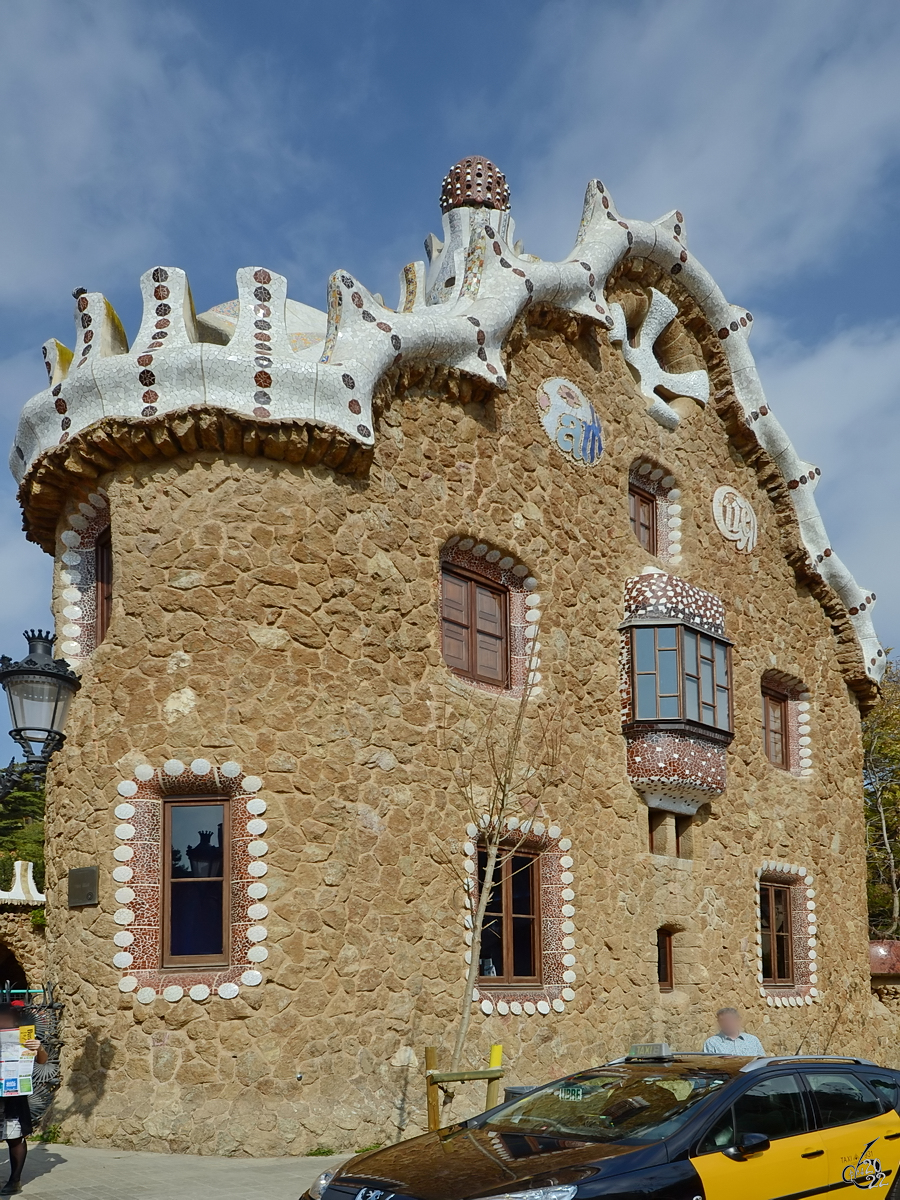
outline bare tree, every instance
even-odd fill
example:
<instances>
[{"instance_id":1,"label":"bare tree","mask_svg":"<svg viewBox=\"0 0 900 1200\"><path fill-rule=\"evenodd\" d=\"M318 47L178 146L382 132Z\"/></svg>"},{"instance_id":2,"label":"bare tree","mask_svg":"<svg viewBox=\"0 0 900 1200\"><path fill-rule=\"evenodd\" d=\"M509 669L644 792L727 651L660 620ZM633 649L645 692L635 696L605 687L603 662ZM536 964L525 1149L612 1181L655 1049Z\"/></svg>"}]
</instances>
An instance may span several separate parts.
<instances>
[{"instance_id":1,"label":"bare tree","mask_svg":"<svg viewBox=\"0 0 900 1200\"><path fill-rule=\"evenodd\" d=\"M863 722L863 767L866 814L869 908L871 933L876 937L893 937L900 927L900 665L890 662L882 683L882 701Z\"/></svg>"},{"instance_id":2,"label":"bare tree","mask_svg":"<svg viewBox=\"0 0 900 1200\"><path fill-rule=\"evenodd\" d=\"M441 748L453 783L461 823L465 821L472 852L466 856L467 871L462 869L461 856L447 843L438 841L433 858L452 874L465 895L471 936L465 985L449 1070L459 1071L471 1022L471 1011L478 982L486 914L491 894L505 863L527 842L530 851L542 852L540 839L534 839L534 826L548 792L567 780L572 773L563 760L565 713L539 697L538 677L530 664L520 697L488 696L474 689L456 690L445 699L439 730ZM479 870L479 851L484 865Z\"/></svg>"}]
</instances>

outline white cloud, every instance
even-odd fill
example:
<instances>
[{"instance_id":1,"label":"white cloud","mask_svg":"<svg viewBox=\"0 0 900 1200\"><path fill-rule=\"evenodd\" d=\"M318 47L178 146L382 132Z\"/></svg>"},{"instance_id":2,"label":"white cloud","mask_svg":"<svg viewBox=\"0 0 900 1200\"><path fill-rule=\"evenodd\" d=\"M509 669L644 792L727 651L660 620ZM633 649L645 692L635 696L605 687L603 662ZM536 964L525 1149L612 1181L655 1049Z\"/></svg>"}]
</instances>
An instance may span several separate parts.
<instances>
[{"instance_id":1,"label":"white cloud","mask_svg":"<svg viewBox=\"0 0 900 1200\"><path fill-rule=\"evenodd\" d=\"M893 490L900 448L900 322L878 328L851 328L812 348L785 341L766 347L758 363L767 397L802 457L821 466L823 474L815 495L836 549L863 587L874 590L879 597L873 617L883 643L900 648L900 557L897 553L896 501Z\"/></svg>"},{"instance_id":2,"label":"white cloud","mask_svg":"<svg viewBox=\"0 0 900 1200\"><path fill-rule=\"evenodd\" d=\"M524 172L515 203L520 228L535 252L558 254L570 249L578 219L580 192L589 175L601 176L624 215L648 220L677 207L685 213L693 250L737 300L743 288L784 278L819 259L827 263L861 237L861 228L884 215L880 185L900 152L900 90L896 83L900 46L900 7L888 0L793 0L788 4L727 5L718 0L612 5L577 1L548 5L534 28L532 57L507 103L534 107L522 129Z\"/></svg>"},{"instance_id":3,"label":"white cloud","mask_svg":"<svg viewBox=\"0 0 900 1200\"><path fill-rule=\"evenodd\" d=\"M221 221L233 219L235 191L242 217L253 216L253 195L264 172L268 198L293 185L305 162L299 147L284 138L284 121L270 117L279 108L278 79L256 72L250 54L234 57L218 75L197 61L202 32L182 7L163 5L153 21L145 5L125 2L109 5L61 4L56 0L29 0L29 4L4 6L0 26L0 108L7 116L0 126L0 151L5 185L0 193L0 303L22 312L42 312L65 301L75 285L108 291L123 282L136 293L137 273L164 257L187 224L203 230L215 247Z\"/></svg>"}]
</instances>

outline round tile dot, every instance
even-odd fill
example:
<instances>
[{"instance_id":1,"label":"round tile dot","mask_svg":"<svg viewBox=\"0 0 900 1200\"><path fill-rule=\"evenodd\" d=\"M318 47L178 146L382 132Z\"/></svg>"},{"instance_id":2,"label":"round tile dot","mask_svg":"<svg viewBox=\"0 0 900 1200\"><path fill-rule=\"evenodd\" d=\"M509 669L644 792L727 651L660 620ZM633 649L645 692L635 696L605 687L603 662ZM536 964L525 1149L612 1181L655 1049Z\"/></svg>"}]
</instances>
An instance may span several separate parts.
<instances>
[{"instance_id":1,"label":"round tile dot","mask_svg":"<svg viewBox=\"0 0 900 1200\"><path fill-rule=\"evenodd\" d=\"M201 1002L207 999L211 993L209 986L205 984L195 984L190 988L188 993L191 999L198 1002Z\"/></svg>"},{"instance_id":2,"label":"round tile dot","mask_svg":"<svg viewBox=\"0 0 900 1200\"><path fill-rule=\"evenodd\" d=\"M254 857L260 857L266 854L269 848L267 843L261 839L250 842L247 848L250 855Z\"/></svg>"},{"instance_id":3,"label":"round tile dot","mask_svg":"<svg viewBox=\"0 0 900 1200\"><path fill-rule=\"evenodd\" d=\"M118 794L124 797L132 797L138 792L137 784L132 780L121 780L117 786L117 790Z\"/></svg>"},{"instance_id":4,"label":"round tile dot","mask_svg":"<svg viewBox=\"0 0 900 1200\"><path fill-rule=\"evenodd\" d=\"M268 889L267 885L261 882L253 882L247 888L247 894L251 899L260 900L266 897L268 893Z\"/></svg>"},{"instance_id":5,"label":"round tile dot","mask_svg":"<svg viewBox=\"0 0 900 1200\"><path fill-rule=\"evenodd\" d=\"M551 1004L545 1000L541 1000L536 1005L538 1012L546 1016L551 1010Z\"/></svg>"},{"instance_id":6,"label":"round tile dot","mask_svg":"<svg viewBox=\"0 0 900 1200\"><path fill-rule=\"evenodd\" d=\"M113 878L116 882L123 883L129 882L133 876L133 869L128 866L119 866L114 869L112 873Z\"/></svg>"},{"instance_id":7,"label":"round tile dot","mask_svg":"<svg viewBox=\"0 0 900 1200\"><path fill-rule=\"evenodd\" d=\"M536 1007L534 1003L530 1001L526 1001L523 1005L524 1012L528 1015L534 1015L536 1011Z\"/></svg>"},{"instance_id":8,"label":"round tile dot","mask_svg":"<svg viewBox=\"0 0 900 1200\"><path fill-rule=\"evenodd\" d=\"M560 1013L565 1011L565 1005L563 1000L559 998L553 1000L552 1006L555 1011Z\"/></svg>"},{"instance_id":9,"label":"round tile dot","mask_svg":"<svg viewBox=\"0 0 900 1200\"><path fill-rule=\"evenodd\" d=\"M185 765L180 760L172 759L165 762L163 769L165 774L171 777L177 777L183 774L185 770Z\"/></svg>"},{"instance_id":10,"label":"round tile dot","mask_svg":"<svg viewBox=\"0 0 900 1200\"><path fill-rule=\"evenodd\" d=\"M563 988L561 993L562 997L565 1001L571 1001L575 999L575 993L573 989L569 987Z\"/></svg>"},{"instance_id":11,"label":"round tile dot","mask_svg":"<svg viewBox=\"0 0 900 1200\"><path fill-rule=\"evenodd\" d=\"M149 764L141 764L136 767L134 772L135 778L142 782L148 782L154 777L154 770Z\"/></svg>"},{"instance_id":12,"label":"round tile dot","mask_svg":"<svg viewBox=\"0 0 900 1200\"><path fill-rule=\"evenodd\" d=\"M250 876L257 877L263 876L268 872L268 867L266 863L260 861L250 862L247 869Z\"/></svg>"},{"instance_id":13,"label":"round tile dot","mask_svg":"<svg viewBox=\"0 0 900 1200\"><path fill-rule=\"evenodd\" d=\"M521 1003L517 1001L510 1002L510 1011L512 1014L517 1016L522 1014L523 1009Z\"/></svg>"},{"instance_id":14,"label":"round tile dot","mask_svg":"<svg viewBox=\"0 0 900 1200\"><path fill-rule=\"evenodd\" d=\"M220 985L217 989L218 995L224 999L232 999L238 996L240 990L237 984L232 982L227 982Z\"/></svg>"},{"instance_id":15,"label":"round tile dot","mask_svg":"<svg viewBox=\"0 0 900 1200\"><path fill-rule=\"evenodd\" d=\"M134 825L127 823L122 823L117 826L115 830L115 836L121 840L129 840L133 838L136 832Z\"/></svg>"},{"instance_id":16,"label":"round tile dot","mask_svg":"<svg viewBox=\"0 0 900 1200\"><path fill-rule=\"evenodd\" d=\"M124 993L129 993L134 991L138 985L138 981L135 977L127 976L119 980L118 985L119 990Z\"/></svg>"},{"instance_id":17,"label":"round tile dot","mask_svg":"<svg viewBox=\"0 0 900 1200\"><path fill-rule=\"evenodd\" d=\"M258 797L247 801L245 807L247 812L253 815L260 815L266 812L267 806L266 801Z\"/></svg>"},{"instance_id":18,"label":"round tile dot","mask_svg":"<svg viewBox=\"0 0 900 1200\"><path fill-rule=\"evenodd\" d=\"M244 778L242 782L243 789L247 792L255 792L260 790L263 782L262 779L256 776L249 775Z\"/></svg>"},{"instance_id":19,"label":"round tile dot","mask_svg":"<svg viewBox=\"0 0 900 1200\"><path fill-rule=\"evenodd\" d=\"M116 932L113 938L114 944L121 948L126 948L134 943L134 934L127 930L121 930Z\"/></svg>"},{"instance_id":20,"label":"round tile dot","mask_svg":"<svg viewBox=\"0 0 900 1200\"><path fill-rule=\"evenodd\" d=\"M240 775L242 770L241 765L233 761L226 761L219 769L221 774L228 778L234 778Z\"/></svg>"},{"instance_id":21,"label":"round tile dot","mask_svg":"<svg viewBox=\"0 0 900 1200\"><path fill-rule=\"evenodd\" d=\"M499 1000L497 1004L497 1010L500 1015L507 1015L509 1012L509 1004L503 1000Z\"/></svg>"},{"instance_id":22,"label":"round tile dot","mask_svg":"<svg viewBox=\"0 0 900 1200\"><path fill-rule=\"evenodd\" d=\"M563 972L563 979L565 983L574 983L577 977L576 974L573 970L567 970Z\"/></svg>"},{"instance_id":23,"label":"round tile dot","mask_svg":"<svg viewBox=\"0 0 900 1200\"><path fill-rule=\"evenodd\" d=\"M255 943L263 941L267 938L267 930L261 926L253 926L247 930L246 936L251 942Z\"/></svg>"},{"instance_id":24,"label":"round tile dot","mask_svg":"<svg viewBox=\"0 0 900 1200\"><path fill-rule=\"evenodd\" d=\"M133 955L126 951L120 951L113 956L113 965L119 969L126 969L132 965L133 961Z\"/></svg>"},{"instance_id":25,"label":"round tile dot","mask_svg":"<svg viewBox=\"0 0 900 1200\"><path fill-rule=\"evenodd\" d=\"M114 920L117 925L128 925L134 921L134 913L129 909L123 908L117 910L114 914Z\"/></svg>"},{"instance_id":26,"label":"round tile dot","mask_svg":"<svg viewBox=\"0 0 900 1200\"><path fill-rule=\"evenodd\" d=\"M260 903L256 903L249 906L247 910L248 919L255 921L265 920L268 915L269 911L266 905Z\"/></svg>"},{"instance_id":27,"label":"round tile dot","mask_svg":"<svg viewBox=\"0 0 900 1200\"><path fill-rule=\"evenodd\" d=\"M124 803L116 806L113 814L120 820L130 820L135 814L136 810L134 805L128 803Z\"/></svg>"},{"instance_id":28,"label":"round tile dot","mask_svg":"<svg viewBox=\"0 0 900 1200\"><path fill-rule=\"evenodd\" d=\"M121 905L129 905L135 898L135 892L129 887L122 887L117 890L115 894L116 901Z\"/></svg>"},{"instance_id":29,"label":"round tile dot","mask_svg":"<svg viewBox=\"0 0 900 1200\"><path fill-rule=\"evenodd\" d=\"M266 821L258 818L256 818L247 822L246 828L248 833L256 837L265 833L268 827Z\"/></svg>"},{"instance_id":30,"label":"round tile dot","mask_svg":"<svg viewBox=\"0 0 900 1200\"><path fill-rule=\"evenodd\" d=\"M559 849L564 852L569 850L573 844L569 838L564 838L559 841Z\"/></svg>"},{"instance_id":31,"label":"round tile dot","mask_svg":"<svg viewBox=\"0 0 900 1200\"><path fill-rule=\"evenodd\" d=\"M156 991L152 988L148 987L144 987L137 991L136 998L140 1004L151 1004L156 998Z\"/></svg>"},{"instance_id":32,"label":"round tile dot","mask_svg":"<svg viewBox=\"0 0 900 1200\"><path fill-rule=\"evenodd\" d=\"M173 984L165 987L162 993L164 999L170 1003L174 1003L182 999L184 995L184 990L181 986Z\"/></svg>"},{"instance_id":33,"label":"round tile dot","mask_svg":"<svg viewBox=\"0 0 900 1200\"><path fill-rule=\"evenodd\" d=\"M205 776L209 774L211 770L211 765L208 760L201 758L197 758L191 762L190 768L192 773L197 776Z\"/></svg>"},{"instance_id":34,"label":"round tile dot","mask_svg":"<svg viewBox=\"0 0 900 1200\"><path fill-rule=\"evenodd\" d=\"M260 985L263 979L261 972L254 970L246 970L241 976L241 981L244 985L252 987Z\"/></svg>"},{"instance_id":35,"label":"round tile dot","mask_svg":"<svg viewBox=\"0 0 900 1200\"><path fill-rule=\"evenodd\" d=\"M128 846L118 846L114 851L114 858L120 862L127 862L134 857L134 850Z\"/></svg>"},{"instance_id":36,"label":"round tile dot","mask_svg":"<svg viewBox=\"0 0 900 1200\"><path fill-rule=\"evenodd\" d=\"M248 961L256 963L264 962L269 957L269 952L267 948L261 945L253 945L249 950L247 956Z\"/></svg>"},{"instance_id":37,"label":"round tile dot","mask_svg":"<svg viewBox=\"0 0 900 1200\"><path fill-rule=\"evenodd\" d=\"M493 1003L488 999L483 999L480 1006L482 1010L486 1015L490 1015L493 1013L494 1007Z\"/></svg>"}]
</instances>

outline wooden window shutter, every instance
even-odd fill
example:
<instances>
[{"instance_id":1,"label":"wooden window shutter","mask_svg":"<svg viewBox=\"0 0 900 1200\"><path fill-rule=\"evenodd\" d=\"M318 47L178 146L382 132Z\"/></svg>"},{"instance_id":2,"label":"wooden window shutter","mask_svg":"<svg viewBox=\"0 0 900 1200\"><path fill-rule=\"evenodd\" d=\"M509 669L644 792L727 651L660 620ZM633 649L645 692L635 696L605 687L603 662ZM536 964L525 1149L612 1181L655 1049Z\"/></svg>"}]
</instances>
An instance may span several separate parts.
<instances>
[{"instance_id":1,"label":"wooden window shutter","mask_svg":"<svg viewBox=\"0 0 900 1200\"><path fill-rule=\"evenodd\" d=\"M479 679L500 684L506 684L505 607L503 594L476 584L474 589L476 614L476 674Z\"/></svg>"},{"instance_id":2,"label":"wooden window shutter","mask_svg":"<svg viewBox=\"0 0 900 1200\"><path fill-rule=\"evenodd\" d=\"M442 651L445 660L451 669L466 673L470 671L469 645L470 637L469 592L469 582L445 570L442 574Z\"/></svg>"}]
</instances>

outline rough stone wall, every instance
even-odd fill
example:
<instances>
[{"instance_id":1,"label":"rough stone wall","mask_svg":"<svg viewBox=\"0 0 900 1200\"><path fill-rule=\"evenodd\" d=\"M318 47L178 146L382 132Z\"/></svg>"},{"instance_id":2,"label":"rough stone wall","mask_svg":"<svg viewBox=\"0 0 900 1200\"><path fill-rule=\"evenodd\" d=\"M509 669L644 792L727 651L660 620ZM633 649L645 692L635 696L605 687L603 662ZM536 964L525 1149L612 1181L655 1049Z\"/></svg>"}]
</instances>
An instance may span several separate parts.
<instances>
[{"instance_id":1,"label":"rough stone wall","mask_svg":"<svg viewBox=\"0 0 900 1200\"><path fill-rule=\"evenodd\" d=\"M875 1011L868 986L858 708L847 688L829 618L785 559L792 526L725 435L729 400L702 410L694 404L673 432L653 422L618 351L576 321L545 311L511 339L508 393L483 403L459 401L446 374L385 390L371 473L359 479L269 460L199 453L122 468L100 480L109 491L115 571L113 619L106 639L87 664L63 750L55 757L48 803L50 958L66 1002L66 1080L55 1110L72 1142L200 1153L299 1154L318 1144L350 1149L414 1132L424 1124L423 1050L432 1043L446 1062L464 983L463 892L436 860L435 847L466 836L437 743L442 713L490 709L493 698L454 682L441 659L437 604L439 550L453 534L482 538L530 566L542 596L542 694L535 705L563 707L572 781L545 797L544 815L572 838L578 978L565 1012L526 1016L474 1013L468 1057L481 1067L494 1040L505 1044L509 1083L530 1083L622 1053L633 1040L666 1038L680 1048L699 1048L721 1004L738 1003L769 1051L864 1050L895 1060L887 1009ZM140 1003L119 992L112 962L116 781L138 763L234 759L264 780L270 846L266 983L231 1000ZM728 752L728 785L694 829L692 861L649 854L647 810L628 780L617 682L624 583L649 563L628 527L628 469L640 453L668 466L682 487L682 577L722 598L734 651L735 739ZM766 859L803 864L818 881L820 1003L774 1010L758 992L755 949L755 872ZM802 780L767 763L760 741L760 677L771 668L796 676L813 694L815 774ZM533 398L550 376L569 378L589 397L604 424L605 454L593 469L562 455L542 431ZM722 483L750 498L760 522L754 553L741 555L715 528L710 498ZM103 864L100 908L69 912L64 906L64 872L94 862ZM676 929L675 991L661 995L656 982L656 928ZM459 1088L458 1114L481 1107L482 1090Z\"/></svg>"},{"instance_id":2,"label":"rough stone wall","mask_svg":"<svg viewBox=\"0 0 900 1200\"><path fill-rule=\"evenodd\" d=\"M31 919L31 909L10 905L0 906L0 980L5 980L8 976L5 966L6 950L10 953L21 967L30 987L39 987L46 981L46 943L43 930L34 928Z\"/></svg>"}]
</instances>

